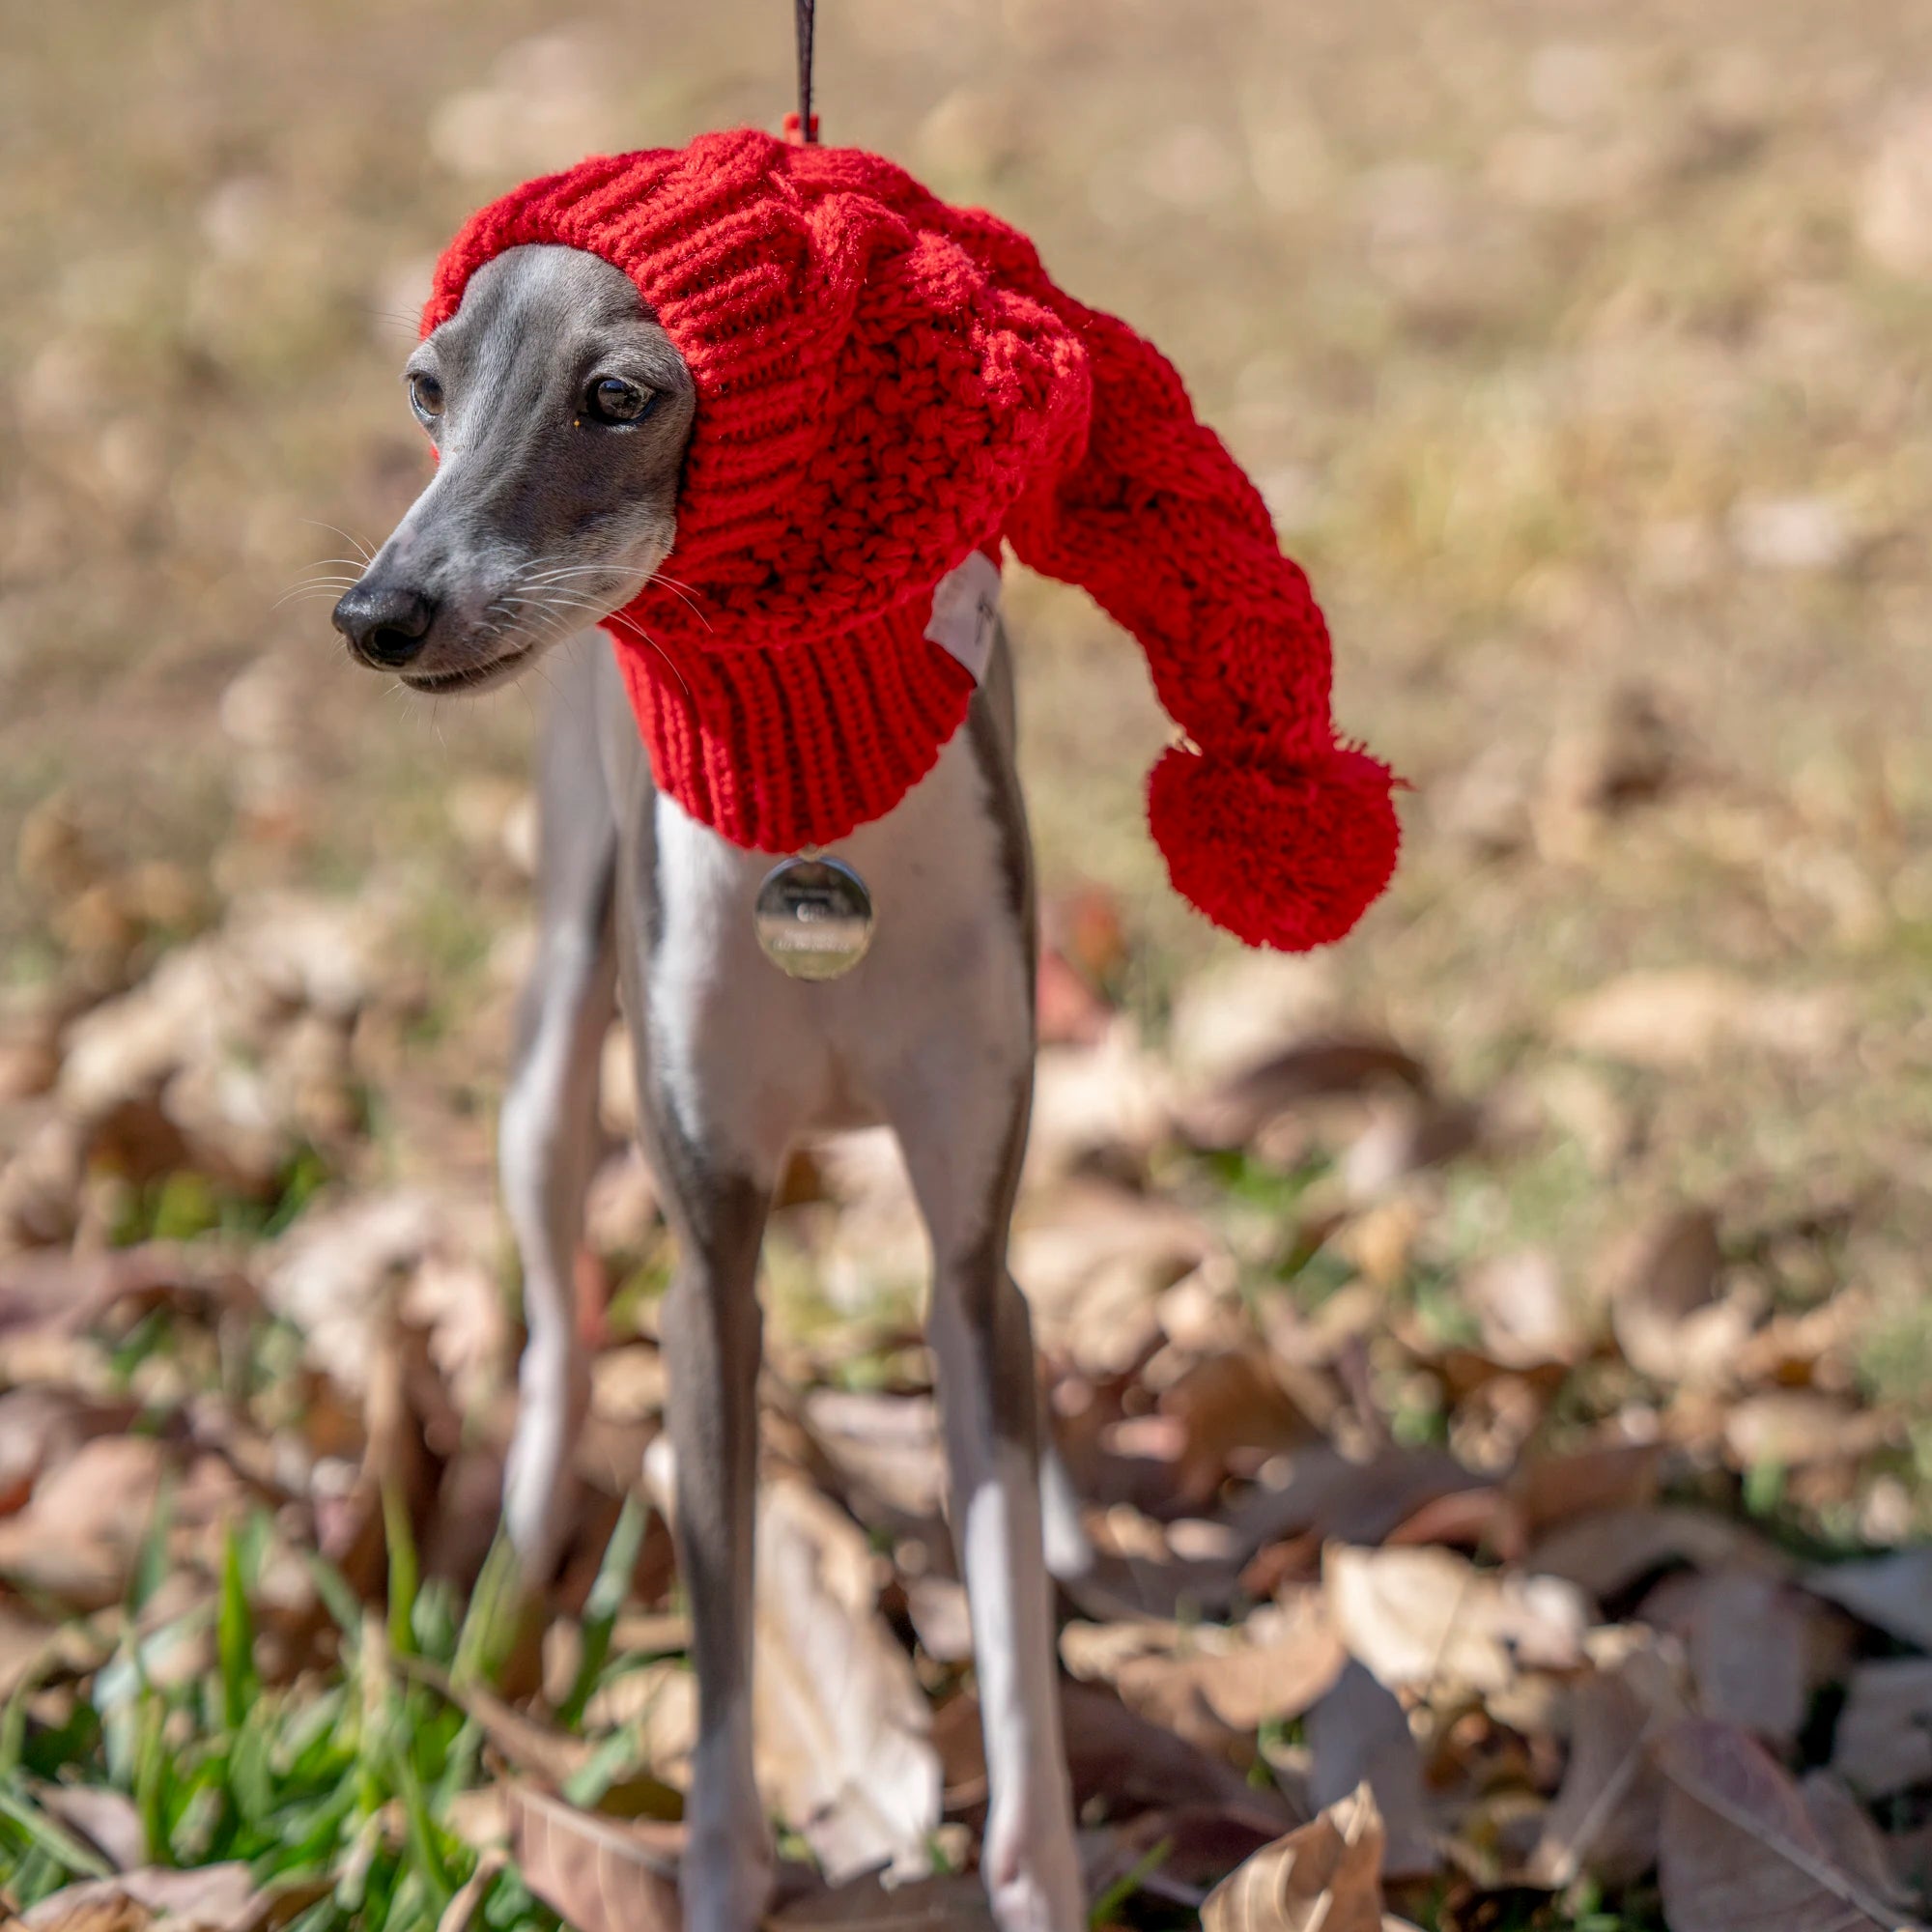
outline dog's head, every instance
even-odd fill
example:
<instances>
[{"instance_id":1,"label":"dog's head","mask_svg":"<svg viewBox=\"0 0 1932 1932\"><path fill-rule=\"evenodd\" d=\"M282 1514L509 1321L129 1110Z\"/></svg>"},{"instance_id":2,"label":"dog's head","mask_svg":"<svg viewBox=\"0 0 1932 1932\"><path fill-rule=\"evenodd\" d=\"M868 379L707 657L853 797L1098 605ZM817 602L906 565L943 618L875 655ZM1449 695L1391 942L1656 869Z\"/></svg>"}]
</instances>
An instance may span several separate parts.
<instances>
[{"instance_id":1,"label":"dog's head","mask_svg":"<svg viewBox=\"0 0 1932 1932\"><path fill-rule=\"evenodd\" d=\"M695 385L682 356L623 272L585 251L529 244L508 250L474 273L457 312L419 344L404 370L410 405L437 444L439 471L332 614L354 657L425 693L478 692L507 680L554 641L609 615L631 601L670 553L682 465L695 412Z\"/></svg>"}]
</instances>

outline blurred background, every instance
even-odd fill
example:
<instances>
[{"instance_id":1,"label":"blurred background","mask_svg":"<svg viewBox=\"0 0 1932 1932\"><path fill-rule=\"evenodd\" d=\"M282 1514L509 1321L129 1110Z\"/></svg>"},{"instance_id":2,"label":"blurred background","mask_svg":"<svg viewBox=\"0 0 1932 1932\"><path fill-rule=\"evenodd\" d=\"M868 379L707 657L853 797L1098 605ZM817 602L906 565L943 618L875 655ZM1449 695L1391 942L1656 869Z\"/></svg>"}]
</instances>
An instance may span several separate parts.
<instances>
[{"instance_id":1,"label":"blurred background","mask_svg":"<svg viewBox=\"0 0 1932 1932\"><path fill-rule=\"evenodd\" d=\"M1932 1172L1932 12L1904 0L1381 0L1285 6L1270 0L826 0L817 33L825 138L877 149L1030 233L1057 280L1156 340L1263 491L1331 618L1339 721L1409 778L1401 875L1346 946L1307 961L1243 957L1172 898L1143 827L1139 786L1165 735L1137 650L1078 594L1013 574L1024 771L1048 896L1040 1138L1029 1199L1043 1348L1092 1437L1094 1498L1152 1523L1150 1563L1288 1450L1278 1395L1330 1446L1425 1445L1491 1483L1534 1452L1641 1451L1640 1508L1685 1498L1811 1557L1902 1545L1927 1522L1932 1327L1923 1293ZM29 1621L125 1602L162 1480L213 1487L167 1530L232 1537L238 1482L294 1549L314 1543L372 1594L397 1551L371 1498L403 1485L457 1602L488 1544L515 1290L491 1194L490 1132L528 927L526 754L545 687L431 705L348 665L310 580L381 540L428 473L398 378L435 253L465 213L537 170L736 123L775 126L794 98L790 11L773 0L685 7L498 0L96 0L53 9L7 0L0 107L0 1562ZM772 1288L795 1382L920 1398L916 1234L871 1157L802 1168L775 1236ZM641 1172L613 1151L596 1198L584 1318L609 1343L613 1471L656 1428L650 1304L668 1264ZM28 1531L79 1444L134 1471L83 1490L146 1499L148 1514L99 1524L99 1567L76 1583ZM1185 1375L1229 1357L1266 1363L1261 1419L1203 1446ZM185 1444L211 1402L269 1447L219 1481ZM1409 1908L1428 1923L1647 1925L1648 1918L1454 1918L1470 1878ZM132 1786L108 1727L39 1772ZM417 1336L424 1379L384 1409L374 1336ZM1520 1559L1525 1541L1431 1523L1411 1541ZM31 1899L86 1868L14 1835ZM1771 1742L1792 1769L1834 1761L1832 1736L1794 1723ZM1595 1589L1592 1615L1635 1616L1655 1563ZM1264 1598L1320 1569L1320 1536L1297 1555L1245 1580ZM608 1552L611 1515L591 1515L575 1609ZM1122 1458L1166 1468L1153 1487L1101 1493ZM1858 1696L1848 1649L1805 1692ZM56 1730L101 1696L76 1669ZM1466 1771L1431 1759L1433 1804ZM1561 1753L1520 1780L1548 1799ZM1523 1850L1489 1834L1490 1877Z\"/></svg>"}]
</instances>

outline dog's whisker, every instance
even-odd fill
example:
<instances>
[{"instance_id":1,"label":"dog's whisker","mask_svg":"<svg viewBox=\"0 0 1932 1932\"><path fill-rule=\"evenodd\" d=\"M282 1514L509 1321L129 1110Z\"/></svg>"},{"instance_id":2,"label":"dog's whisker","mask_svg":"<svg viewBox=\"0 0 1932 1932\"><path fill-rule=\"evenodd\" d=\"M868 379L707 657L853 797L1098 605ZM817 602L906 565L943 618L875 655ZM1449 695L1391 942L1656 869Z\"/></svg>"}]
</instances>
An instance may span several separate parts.
<instances>
[{"instance_id":1,"label":"dog's whisker","mask_svg":"<svg viewBox=\"0 0 1932 1932\"><path fill-rule=\"evenodd\" d=\"M707 631L711 630L712 626L693 595L682 586L655 572L648 582L668 588L691 610Z\"/></svg>"},{"instance_id":2,"label":"dog's whisker","mask_svg":"<svg viewBox=\"0 0 1932 1932\"><path fill-rule=\"evenodd\" d=\"M285 593L274 600L270 608L273 611L304 601L319 600L338 603L347 586L316 585L300 587Z\"/></svg>"},{"instance_id":3,"label":"dog's whisker","mask_svg":"<svg viewBox=\"0 0 1932 1932\"><path fill-rule=\"evenodd\" d=\"M360 562L365 566L374 560L375 552L352 532L334 525L319 520L303 518L298 520L311 526L325 529L340 536L358 552Z\"/></svg>"}]
</instances>

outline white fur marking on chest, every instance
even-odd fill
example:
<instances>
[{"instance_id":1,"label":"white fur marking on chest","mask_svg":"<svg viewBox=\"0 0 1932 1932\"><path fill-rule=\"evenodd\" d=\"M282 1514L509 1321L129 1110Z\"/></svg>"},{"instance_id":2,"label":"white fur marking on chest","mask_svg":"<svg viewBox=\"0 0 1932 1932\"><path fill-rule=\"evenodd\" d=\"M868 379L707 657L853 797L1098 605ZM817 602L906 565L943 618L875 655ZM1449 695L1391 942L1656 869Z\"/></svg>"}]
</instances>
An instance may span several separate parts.
<instances>
[{"instance_id":1,"label":"white fur marking on chest","mask_svg":"<svg viewBox=\"0 0 1932 1932\"><path fill-rule=\"evenodd\" d=\"M977 550L942 579L934 590L931 618L923 636L948 652L969 671L976 684L982 682L997 628L1001 575L998 565Z\"/></svg>"}]
</instances>

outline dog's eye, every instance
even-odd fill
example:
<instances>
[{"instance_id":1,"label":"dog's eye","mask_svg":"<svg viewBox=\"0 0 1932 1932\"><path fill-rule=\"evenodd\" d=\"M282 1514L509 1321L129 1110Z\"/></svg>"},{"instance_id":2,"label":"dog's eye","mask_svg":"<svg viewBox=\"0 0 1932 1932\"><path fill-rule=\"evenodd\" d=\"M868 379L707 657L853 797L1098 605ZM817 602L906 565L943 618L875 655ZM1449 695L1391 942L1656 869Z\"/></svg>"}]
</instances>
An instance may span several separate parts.
<instances>
[{"instance_id":1,"label":"dog's eye","mask_svg":"<svg viewBox=\"0 0 1932 1932\"><path fill-rule=\"evenodd\" d=\"M639 421L649 414L657 400L657 393L625 380L612 377L605 377L592 382L585 396L585 412L595 420L610 423L628 424Z\"/></svg>"},{"instance_id":2,"label":"dog's eye","mask_svg":"<svg viewBox=\"0 0 1932 1932\"><path fill-rule=\"evenodd\" d=\"M426 425L443 414L445 405L441 384L435 377L423 372L415 372L409 377L409 389L412 406L417 415Z\"/></svg>"}]
</instances>

